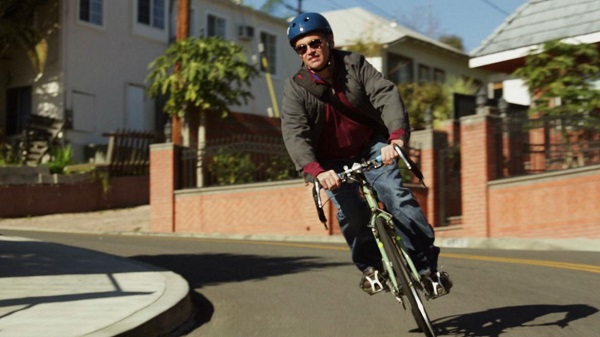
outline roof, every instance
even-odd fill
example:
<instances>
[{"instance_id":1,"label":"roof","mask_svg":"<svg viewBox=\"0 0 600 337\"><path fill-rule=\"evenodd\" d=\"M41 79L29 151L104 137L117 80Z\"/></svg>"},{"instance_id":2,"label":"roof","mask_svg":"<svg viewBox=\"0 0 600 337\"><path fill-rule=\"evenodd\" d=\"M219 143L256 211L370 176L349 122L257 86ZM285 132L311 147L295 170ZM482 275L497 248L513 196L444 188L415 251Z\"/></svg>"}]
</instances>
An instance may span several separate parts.
<instances>
[{"instance_id":1,"label":"roof","mask_svg":"<svg viewBox=\"0 0 600 337\"><path fill-rule=\"evenodd\" d=\"M583 43L595 43L600 42L600 1L596 0L529 0L512 14L485 40L471 54L472 58L470 62L471 67L483 67L524 57L533 48L547 41L558 39Z\"/></svg>"},{"instance_id":2,"label":"roof","mask_svg":"<svg viewBox=\"0 0 600 337\"><path fill-rule=\"evenodd\" d=\"M348 46L356 44L357 41L375 42L381 44L390 44L395 43L407 38L411 38L455 53L464 54L463 52L453 47L433 39L408 28L400 25L395 22L367 11L359 7L351 8L325 12L321 13L329 22L334 33L336 46Z\"/></svg>"}]
</instances>

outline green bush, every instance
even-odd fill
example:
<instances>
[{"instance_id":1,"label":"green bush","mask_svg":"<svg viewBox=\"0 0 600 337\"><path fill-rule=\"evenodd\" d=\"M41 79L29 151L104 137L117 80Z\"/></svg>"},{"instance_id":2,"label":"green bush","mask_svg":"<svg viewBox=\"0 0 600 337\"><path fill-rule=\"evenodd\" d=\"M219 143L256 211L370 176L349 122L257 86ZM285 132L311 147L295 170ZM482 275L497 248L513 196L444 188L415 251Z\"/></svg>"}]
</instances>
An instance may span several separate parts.
<instances>
[{"instance_id":1,"label":"green bush","mask_svg":"<svg viewBox=\"0 0 600 337\"><path fill-rule=\"evenodd\" d=\"M294 165L288 155L276 155L272 156L265 170L267 181L278 181L291 179L295 179L299 177ZM264 168L265 164L262 165Z\"/></svg>"},{"instance_id":2,"label":"green bush","mask_svg":"<svg viewBox=\"0 0 600 337\"><path fill-rule=\"evenodd\" d=\"M65 167L72 163L72 149L70 145L62 146L53 147L50 152L51 157L49 161L45 165L49 167L51 173L59 174L64 172Z\"/></svg>"},{"instance_id":3,"label":"green bush","mask_svg":"<svg viewBox=\"0 0 600 337\"><path fill-rule=\"evenodd\" d=\"M256 171L256 167L252 161L250 154L232 150L226 147L220 147L212 157L212 161L208 166L208 170L215 178L215 185L228 185L249 183L254 181L254 172Z\"/></svg>"},{"instance_id":4,"label":"green bush","mask_svg":"<svg viewBox=\"0 0 600 337\"><path fill-rule=\"evenodd\" d=\"M16 149L6 144L0 143L0 166L17 165L19 164L18 155Z\"/></svg>"}]
</instances>

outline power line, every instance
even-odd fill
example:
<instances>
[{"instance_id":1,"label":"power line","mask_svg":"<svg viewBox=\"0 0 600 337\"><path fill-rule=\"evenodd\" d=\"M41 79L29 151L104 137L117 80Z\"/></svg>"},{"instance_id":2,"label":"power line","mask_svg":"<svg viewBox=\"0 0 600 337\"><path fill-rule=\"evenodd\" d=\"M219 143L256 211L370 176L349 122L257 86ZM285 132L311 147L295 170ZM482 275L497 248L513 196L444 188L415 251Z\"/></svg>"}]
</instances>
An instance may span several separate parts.
<instances>
[{"instance_id":1,"label":"power line","mask_svg":"<svg viewBox=\"0 0 600 337\"><path fill-rule=\"evenodd\" d=\"M506 11L490 1L491 0L481 0L485 3L488 4L488 5L496 10L501 13L508 16L510 13Z\"/></svg>"},{"instance_id":2,"label":"power line","mask_svg":"<svg viewBox=\"0 0 600 337\"><path fill-rule=\"evenodd\" d=\"M379 12L379 14L389 18L392 17L389 10L385 10L380 7L379 7L370 1L368 0L363 0L373 9L374 9Z\"/></svg>"}]
</instances>

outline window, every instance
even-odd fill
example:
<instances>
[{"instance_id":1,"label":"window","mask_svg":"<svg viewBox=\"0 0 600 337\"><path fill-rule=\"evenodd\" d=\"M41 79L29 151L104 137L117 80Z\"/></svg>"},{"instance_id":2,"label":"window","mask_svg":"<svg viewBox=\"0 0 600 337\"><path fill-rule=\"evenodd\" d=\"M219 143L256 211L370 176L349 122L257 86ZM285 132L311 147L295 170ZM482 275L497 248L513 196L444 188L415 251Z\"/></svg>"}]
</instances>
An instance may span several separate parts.
<instances>
[{"instance_id":1,"label":"window","mask_svg":"<svg viewBox=\"0 0 600 337\"><path fill-rule=\"evenodd\" d=\"M29 118L32 113L32 89L31 85L26 87L10 88L6 90L6 134L10 136L20 134L25 127Z\"/></svg>"},{"instance_id":2,"label":"window","mask_svg":"<svg viewBox=\"0 0 600 337\"><path fill-rule=\"evenodd\" d=\"M445 83L446 78L445 77L445 71L441 69L437 68L434 68L434 72L433 76L434 76L433 80L438 83L441 84Z\"/></svg>"},{"instance_id":3,"label":"window","mask_svg":"<svg viewBox=\"0 0 600 337\"><path fill-rule=\"evenodd\" d=\"M207 37L219 37L225 39L226 37L226 19L209 14L207 18Z\"/></svg>"},{"instance_id":4,"label":"window","mask_svg":"<svg viewBox=\"0 0 600 337\"><path fill-rule=\"evenodd\" d=\"M419 64L418 71L418 80L421 82L428 82L431 80L430 73L430 67L425 65Z\"/></svg>"},{"instance_id":5,"label":"window","mask_svg":"<svg viewBox=\"0 0 600 337\"><path fill-rule=\"evenodd\" d=\"M264 57L266 58L268 67L268 71L271 74L276 74L276 36L265 32L261 32L260 40L264 48ZM267 69L265 69L261 61L261 71L265 72Z\"/></svg>"},{"instance_id":6,"label":"window","mask_svg":"<svg viewBox=\"0 0 600 337\"><path fill-rule=\"evenodd\" d=\"M103 25L103 0L79 0L79 20L85 22L96 25L101 26Z\"/></svg>"},{"instance_id":7,"label":"window","mask_svg":"<svg viewBox=\"0 0 600 337\"><path fill-rule=\"evenodd\" d=\"M397 84L413 82L413 60L399 55L390 53L388 56L388 66L387 75L388 79Z\"/></svg>"},{"instance_id":8,"label":"window","mask_svg":"<svg viewBox=\"0 0 600 337\"><path fill-rule=\"evenodd\" d=\"M138 23L146 25L163 30L165 29L165 0L137 0L137 21Z\"/></svg>"}]
</instances>

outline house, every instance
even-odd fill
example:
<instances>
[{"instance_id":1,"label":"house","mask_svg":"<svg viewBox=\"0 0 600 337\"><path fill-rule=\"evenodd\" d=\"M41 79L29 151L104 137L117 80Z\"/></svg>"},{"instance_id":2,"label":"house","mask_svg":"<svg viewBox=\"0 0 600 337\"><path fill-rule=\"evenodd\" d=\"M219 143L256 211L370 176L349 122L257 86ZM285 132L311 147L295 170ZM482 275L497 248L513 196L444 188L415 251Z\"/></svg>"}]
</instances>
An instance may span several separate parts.
<instances>
[{"instance_id":1,"label":"house","mask_svg":"<svg viewBox=\"0 0 600 337\"><path fill-rule=\"evenodd\" d=\"M474 50L469 61L469 66L473 69L481 69L493 71L495 75L492 79L493 90L497 91L495 96L502 95L507 102L517 104L526 105L530 104L528 92L522 81L509 75L515 70L524 64L525 57L533 49L537 48L547 41L556 40L572 43L600 44L600 2L595 0L554 0L550 1L538 0L530 0L515 11L485 40Z\"/></svg>"},{"instance_id":2,"label":"house","mask_svg":"<svg viewBox=\"0 0 600 337\"><path fill-rule=\"evenodd\" d=\"M336 46L342 48L346 48L360 43L373 46L368 55L368 60L388 78L396 83L402 83L424 81L436 81L442 83L451 77L459 77L472 78L478 83L486 83L491 74L486 70L468 68L469 56L462 51L407 28L387 19L369 12L359 7L330 11L322 13L328 20L332 28Z\"/></svg>"},{"instance_id":3,"label":"house","mask_svg":"<svg viewBox=\"0 0 600 337\"><path fill-rule=\"evenodd\" d=\"M160 108L160 102L148 98L145 93L148 64L162 53L175 38L177 9L177 2L166 0L140 0L118 1L90 0L52 0L40 9L37 17L53 22L48 38L48 56L43 76L37 79L24 51L16 47L0 63L0 134L14 140L24 128L30 115L41 115L69 121L65 137L72 146L76 163L88 160L85 149L108 142L102 134L120 129L144 130L162 132L166 119ZM287 41L285 20L275 18L232 1L214 0L191 0L190 36L219 36L243 46L249 61L259 66L259 43L263 43L277 102L281 101L283 80L292 74L298 66L297 59ZM232 111L267 116L273 109L264 71L252 84L253 99L245 106L231 107Z\"/></svg>"}]
</instances>

